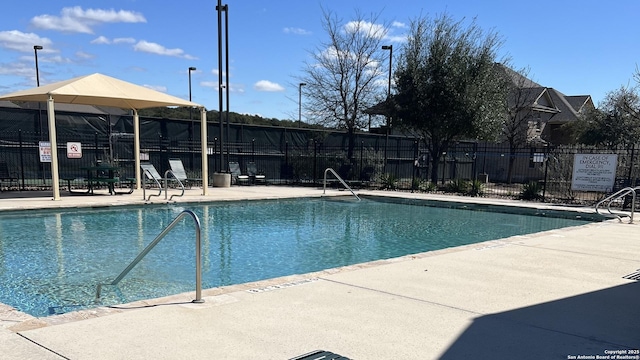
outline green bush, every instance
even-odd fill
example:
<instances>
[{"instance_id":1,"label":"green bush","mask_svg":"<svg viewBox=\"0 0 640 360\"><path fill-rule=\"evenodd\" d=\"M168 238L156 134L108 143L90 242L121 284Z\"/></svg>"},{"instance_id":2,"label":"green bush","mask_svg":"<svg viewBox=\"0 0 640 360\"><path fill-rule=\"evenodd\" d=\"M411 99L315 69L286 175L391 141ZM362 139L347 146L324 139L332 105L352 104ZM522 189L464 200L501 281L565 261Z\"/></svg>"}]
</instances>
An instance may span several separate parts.
<instances>
[{"instance_id":1,"label":"green bush","mask_svg":"<svg viewBox=\"0 0 640 360\"><path fill-rule=\"evenodd\" d=\"M465 194L469 192L470 188L470 184L468 181L461 179L455 179L445 185L444 190L445 192L452 193L458 193Z\"/></svg>"},{"instance_id":2,"label":"green bush","mask_svg":"<svg viewBox=\"0 0 640 360\"><path fill-rule=\"evenodd\" d=\"M423 192L432 192L437 190L437 186L433 183L427 180L423 179L414 179L413 182L413 189Z\"/></svg>"},{"instance_id":3,"label":"green bush","mask_svg":"<svg viewBox=\"0 0 640 360\"><path fill-rule=\"evenodd\" d=\"M380 176L381 187L382 189L391 190L396 190L397 188L397 184L398 180L394 174L388 173L389 174L384 174Z\"/></svg>"},{"instance_id":4,"label":"green bush","mask_svg":"<svg viewBox=\"0 0 640 360\"><path fill-rule=\"evenodd\" d=\"M483 182L479 180L474 180L470 182L469 190L467 193L467 195L475 197L478 196L482 196L484 193L484 186L485 186Z\"/></svg>"},{"instance_id":5,"label":"green bush","mask_svg":"<svg viewBox=\"0 0 640 360\"><path fill-rule=\"evenodd\" d=\"M523 185L522 189L519 196L519 199L526 200L538 200L542 199L542 189L543 191L542 185L535 181L531 181L528 183Z\"/></svg>"}]
</instances>

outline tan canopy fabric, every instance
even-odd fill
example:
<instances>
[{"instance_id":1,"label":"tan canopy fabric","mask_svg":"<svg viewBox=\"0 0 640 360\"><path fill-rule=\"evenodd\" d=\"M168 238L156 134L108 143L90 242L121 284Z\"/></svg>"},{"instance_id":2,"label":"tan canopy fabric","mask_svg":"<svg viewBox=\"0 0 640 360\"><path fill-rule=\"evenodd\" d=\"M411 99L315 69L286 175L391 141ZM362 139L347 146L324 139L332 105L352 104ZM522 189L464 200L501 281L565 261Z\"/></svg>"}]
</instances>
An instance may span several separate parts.
<instances>
[{"instance_id":1,"label":"tan canopy fabric","mask_svg":"<svg viewBox=\"0 0 640 360\"><path fill-rule=\"evenodd\" d=\"M47 102L47 108L49 116L49 131L52 153L52 179L54 200L59 200L59 183L54 102L76 104L107 106L134 110L134 139L136 175L136 187L140 188L141 178L139 152L139 118L136 110L145 108L169 106L178 106L197 107L201 109L202 147L202 154L207 154L206 133L206 112L203 106L189 101L101 74L97 73L83 76L26 90L16 92L0 96L0 100ZM207 156L205 155L202 163L203 195L207 194L208 181Z\"/></svg>"}]
</instances>

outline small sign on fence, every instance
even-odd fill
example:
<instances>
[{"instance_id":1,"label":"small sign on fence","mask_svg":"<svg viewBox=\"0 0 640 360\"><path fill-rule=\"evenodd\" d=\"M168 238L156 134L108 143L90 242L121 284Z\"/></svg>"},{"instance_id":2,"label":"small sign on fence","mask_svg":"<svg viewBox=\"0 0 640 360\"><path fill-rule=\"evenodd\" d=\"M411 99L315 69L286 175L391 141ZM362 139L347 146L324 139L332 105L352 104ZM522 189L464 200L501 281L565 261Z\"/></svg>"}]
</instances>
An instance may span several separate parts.
<instances>
[{"instance_id":1,"label":"small sign on fence","mask_svg":"<svg viewBox=\"0 0 640 360\"><path fill-rule=\"evenodd\" d=\"M39 152L40 162L45 163L50 163L52 162L51 153L51 143L48 141L39 141Z\"/></svg>"},{"instance_id":2,"label":"small sign on fence","mask_svg":"<svg viewBox=\"0 0 640 360\"><path fill-rule=\"evenodd\" d=\"M77 159L82 158L82 152L81 143L79 142L67 142L67 158L72 159L70 158L75 158Z\"/></svg>"},{"instance_id":3,"label":"small sign on fence","mask_svg":"<svg viewBox=\"0 0 640 360\"><path fill-rule=\"evenodd\" d=\"M603 192L610 192L613 188L615 180L617 164L617 154L575 154L574 161L572 184L572 190Z\"/></svg>"}]
</instances>

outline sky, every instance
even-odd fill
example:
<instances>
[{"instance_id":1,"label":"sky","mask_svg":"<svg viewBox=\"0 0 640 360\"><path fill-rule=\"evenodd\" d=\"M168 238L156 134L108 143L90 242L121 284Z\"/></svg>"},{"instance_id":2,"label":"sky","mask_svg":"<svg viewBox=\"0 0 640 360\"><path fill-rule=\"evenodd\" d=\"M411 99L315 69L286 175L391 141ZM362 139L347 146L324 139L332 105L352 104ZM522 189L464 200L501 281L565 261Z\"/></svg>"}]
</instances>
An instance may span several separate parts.
<instances>
[{"instance_id":1,"label":"sky","mask_svg":"<svg viewBox=\"0 0 640 360\"><path fill-rule=\"evenodd\" d=\"M226 0L221 3L228 6L229 111L280 119L298 119L299 79L312 53L328 40L323 27L323 10L333 12L347 24L358 12L367 19L377 18L375 25L384 25L389 30L382 43L393 45L394 61L405 42L410 22L418 17L434 17L445 13L457 20L469 21L474 18L481 29L497 32L504 41L499 51L501 57L508 57L514 69L527 68L531 79L544 86L555 88L566 95L591 95L597 106L608 93L623 86L636 85L633 77L640 58L640 2L636 0L599 1L549 0L528 1L498 0L423 1L339 0ZM119 0L101 1L31 0L24 3L20 1L5 1L0 16L0 95L37 86L34 44L43 47L37 51L39 82L43 85L95 73L100 73L185 99L191 90L192 101L214 111L219 108L218 83L218 29L216 0L159 1L155 0ZM381 93L386 91L386 82L381 81Z\"/></svg>"}]
</instances>

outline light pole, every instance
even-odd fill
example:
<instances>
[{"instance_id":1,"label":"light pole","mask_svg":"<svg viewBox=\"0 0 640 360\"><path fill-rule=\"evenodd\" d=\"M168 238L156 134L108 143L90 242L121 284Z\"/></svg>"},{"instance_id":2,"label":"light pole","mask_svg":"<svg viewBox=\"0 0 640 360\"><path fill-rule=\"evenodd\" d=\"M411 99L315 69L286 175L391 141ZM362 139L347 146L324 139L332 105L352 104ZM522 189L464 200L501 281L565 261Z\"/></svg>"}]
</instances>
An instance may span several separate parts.
<instances>
[{"instance_id":1,"label":"light pole","mask_svg":"<svg viewBox=\"0 0 640 360\"><path fill-rule=\"evenodd\" d=\"M189 100L191 103L192 99L192 95L191 82L191 72L196 70L196 68L194 67L189 67L188 70L188 76L189 94ZM190 107L190 119L192 119L192 110ZM192 125L193 127L193 122Z\"/></svg>"},{"instance_id":2,"label":"light pole","mask_svg":"<svg viewBox=\"0 0 640 360\"><path fill-rule=\"evenodd\" d=\"M188 68L189 74L189 101L192 101L191 84L191 72L196 70L196 67L190 67Z\"/></svg>"},{"instance_id":3,"label":"light pole","mask_svg":"<svg viewBox=\"0 0 640 360\"><path fill-rule=\"evenodd\" d=\"M42 50L43 48L42 46L38 45L34 45L35 62L36 76L37 85L39 88L39 79L38 60L38 50Z\"/></svg>"},{"instance_id":4,"label":"light pole","mask_svg":"<svg viewBox=\"0 0 640 360\"><path fill-rule=\"evenodd\" d=\"M389 50L389 70L388 85L388 89L387 98L385 102L386 122L387 122L386 131L385 141L384 160L384 166L385 172L387 165L387 155L388 141L390 130L391 124L389 110L388 108L390 100L391 83L392 67L392 59L393 45L383 45L381 50Z\"/></svg>"},{"instance_id":5,"label":"light pole","mask_svg":"<svg viewBox=\"0 0 640 360\"><path fill-rule=\"evenodd\" d=\"M301 126L301 108L302 108L301 104L302 86L304 86L307 84L305 83L299 83L299 129Z\"/></svg>"},{"instance_id":6,"label":"light pole","mask_svg":"<svg viewBox=\"0 0 640 360\"><path fill-rule=\"evenodd\" d=\"M33 46L34 49L35 61L36 77L37 87L39 87L39 79L38 56L38 50L42 50L44 48L38 44ZM39 132L42 139L43 130L41 112L41 104L42 103L38 102L38 120ZM40 162L40 170L42 178L43 184L46 182L44 176L44 163Z\"/></svg>"},{"instance_id":7,"label":"light pole","mask_svg":"<svg viewBox=\"0 0 640 360\"><path fill-rule=\"evenodd\" d=\"M389 50L389 67L388 84L388 88L387 101L390 97L391 86L392 68L392 58L393 46L391 45L385 45L381 47L384 50Z\"/></svg>"},{"instance_id":8,"label":"light pole","mask_svg":"<svg viewBox=\"0 0 640 360\"><path fill-rule=\"evenodd\" d=\"M194 135L193 137L194 131L194 122L192 116L192 108L190 105L189 110L190 118L189 137L190 143L190 147L192 147L193 143ZM196 68L194 67L189 67L188 70L188 75L189 95L189 99L190 103L192 101L191 76L191 72L196 70ZM195 155L193 149L191 149L190 165L192 169Z\"/></svg>"}]
</instances>

